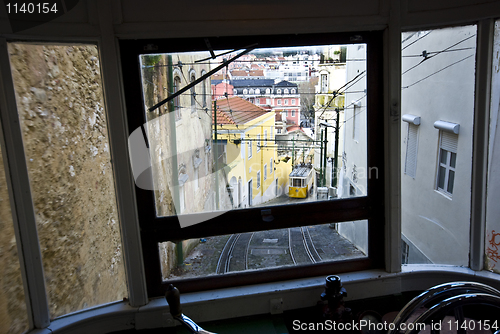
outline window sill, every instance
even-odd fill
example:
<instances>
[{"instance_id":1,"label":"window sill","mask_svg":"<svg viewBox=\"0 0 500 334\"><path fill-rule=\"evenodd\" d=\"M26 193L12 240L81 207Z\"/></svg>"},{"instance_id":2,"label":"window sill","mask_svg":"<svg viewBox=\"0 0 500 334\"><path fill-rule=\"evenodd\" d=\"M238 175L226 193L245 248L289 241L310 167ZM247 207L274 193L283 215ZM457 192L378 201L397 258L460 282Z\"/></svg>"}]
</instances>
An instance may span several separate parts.
<instances>
[{"instance_id":1,"label":"window sill","mask_svg":"<svg viewBox=\"0 0 500 334\"><path fill-rule=\"evenodd\" d=\"M443 191L436 189L434 189L434 191L442 196L447 199L451 201L452 199L452 195Z\"/></svg>"},{"instance_id":2,"label":"window sill","mask_svg":"<svg viewBox=\"0 0 500 334\"><path fill-rule=\"evenodd\" d=\"M181 294L181 302L184 313L197 322L203 322L270 313L270 300L279 298L283 299L283 311L315 306L324 288L324 277L311 278L200 292ZM400 273L390 273L380 270L372 270L341 274L339 275L348 293L346 300L355 300L390 295L408 291L422 291L434 285L451 281L478 281L500 289L500 275L486 271L477 272L468 268L442 265L403 265ZM179 325L171 318L165 298L155 298L145 306L136 308L129 306L127 302L120 302L83 311L54 320L48 328L31 331L36 334L63 333L90 333L96 334L133 328L140 329L168 327Z\"/></svg>"}]
</instances>

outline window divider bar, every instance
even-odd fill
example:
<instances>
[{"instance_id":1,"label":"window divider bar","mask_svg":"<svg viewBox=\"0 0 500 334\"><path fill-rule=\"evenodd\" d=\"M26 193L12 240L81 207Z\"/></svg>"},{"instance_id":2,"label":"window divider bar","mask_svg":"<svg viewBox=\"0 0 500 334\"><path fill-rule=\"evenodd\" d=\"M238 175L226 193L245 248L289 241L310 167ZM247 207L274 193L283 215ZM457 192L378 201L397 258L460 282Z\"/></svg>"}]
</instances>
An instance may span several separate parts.
<instances>
[{"instance_id":1,"label":"window divider bar","mask_svg":"<svg viewBox=\"0 0 500 334\"><path fill-rule=\"evenodd\" d=\"M477 271L482 270L484 266L485 238L486 222L486 198L488 170L488 153L491 89L491 71L493 51L494 27L495 23L494 19L488 19L478 22L477 29L477 41L475 89L473 143L471 198L471 225L470 248L470 268Z\"/></svg>"},{"instance_id":2,"label":"window divider bar","mask_svg":"<svg viewBox=\"0 0 500 334\"><path fill-rule=\"evenodd\" d=\"M140 231L134 181L129 158L128 147L128 131L126 115L124 113L125 107L122 82L120 72L121 68L118 43L115 37L111 18L113 17L111 5L105 2L100 2L98 8L102 39L99 45L99 53L102 65L101 73L104 90L104 97L106 114L108 121L108 131L113 172L120 224L120 228L130 305L136 307L146 305L148 301Z\"/></svg>"},{"instance_id":3,"label":"window divider bar","mask_svg":"<svg viewBox=\"0 0 500 334\"><path fill-rule=\"evenodd\" d=\"M7 43L6 39L0 37L0 75L2 79L0 83L0 115L2 123L2 144L6 177L9 190L14 226L19 253L19 259L27 304L28 316L30 323L30 328L47 328L50 324L50 315L44 277L43 265L37 230L35 213L30 188L30 184L23 142L22 131L18 114L13 80L11 72Z\"/></svg>"},{"instance_id":4,"label":"window divider bar","mask_svg":"<svg viewBox=\"0 0 500 334\"><path fill-rule=\"evenodd\" d=\"M397 0L391 0L390 19L389 26L384 35L384 89L387 93L384 99L385 143L384 147L385 157L385 197L386 209L385 216L386 222L385 241L386 245L385 260L386 270L389 272L401 272L401 266L401 144L401 24L401 2Z\"/></svg>"}]
</instances>

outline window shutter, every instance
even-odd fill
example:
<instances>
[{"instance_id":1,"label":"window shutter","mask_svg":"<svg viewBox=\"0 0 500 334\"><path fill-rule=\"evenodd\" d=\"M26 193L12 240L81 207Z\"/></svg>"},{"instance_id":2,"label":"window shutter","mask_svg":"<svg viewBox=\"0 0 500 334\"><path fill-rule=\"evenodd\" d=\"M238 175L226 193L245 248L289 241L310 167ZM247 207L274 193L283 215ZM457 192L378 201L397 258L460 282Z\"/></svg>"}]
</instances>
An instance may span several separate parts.
<instances>
[{"instance_id":1,"label":"window shutter","mask_svg":"<svg viewBox=\"0 0 500 334\"><path fill-rule=\"evenodd\" d=\"M416 173L417 154L418 142L418 126L410 123L408 125L408 130L407 147L406 151L405 174L415 179Z\"/></svg>"},{"instance_id":2,"label":"window shutter","mask_svg":"<svg viewBox=\"0 0 500 334\"><path fill-rule=\"evenodd\" d=\"M457 153L458 136L459 135L444 131L439 131L441 132L440 141L440 148L452 152Z\"/></svg>"}]
</instances>

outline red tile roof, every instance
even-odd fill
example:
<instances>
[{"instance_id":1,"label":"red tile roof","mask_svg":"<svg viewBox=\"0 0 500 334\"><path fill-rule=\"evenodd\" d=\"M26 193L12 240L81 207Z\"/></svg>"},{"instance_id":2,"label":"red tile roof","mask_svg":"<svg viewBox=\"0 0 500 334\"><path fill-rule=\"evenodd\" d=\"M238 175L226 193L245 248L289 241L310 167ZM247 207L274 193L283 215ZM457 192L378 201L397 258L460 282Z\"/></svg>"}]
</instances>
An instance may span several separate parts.
<instances>
[{"instance_id":1,"label":"red tile roof","mask_svg":"<svg viewBox=\"0 0 500 334\"><path fill-rule=\"evenodd\" d=\"M294 131L299 130L305 133L302 128L302 127L296 125L292 125L294 126L287 127L287 131L290 132Z\"/></svg>"},{"instance_id":2,"label":"red tile roof","mask_svg":"<svg viewBox=\"0 0 500 334\"><path fill-rule=\"evenodd\" d=\"M218 124L244 124L250 121L263 115L269 113L266 110L250 102L245 100L240 97L235 96L223 99L217 100L217 120Z\"/></svg>"}]
</instances>

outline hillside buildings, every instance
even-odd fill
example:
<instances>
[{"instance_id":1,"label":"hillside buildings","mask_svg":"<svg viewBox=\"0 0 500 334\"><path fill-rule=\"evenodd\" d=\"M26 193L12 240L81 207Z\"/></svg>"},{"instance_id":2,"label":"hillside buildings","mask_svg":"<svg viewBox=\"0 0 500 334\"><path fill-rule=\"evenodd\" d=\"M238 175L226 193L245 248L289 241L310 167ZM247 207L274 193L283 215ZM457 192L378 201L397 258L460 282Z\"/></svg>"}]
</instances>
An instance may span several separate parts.
<instances>
[{"instance_id":1,"label":"hillside buildings","mask_svg":"<svg viewBox=\"0 0 500 334\"><path fill-rule=\"evenodd\" d=\"M277 158L276 149L274 145L274 131L275 113L264 109L249 102L238 96L229 98L215 101L217 117L213 124L214 134L218 149L219 163L223 164L223 180L228 186L233 208L243 208L258 205L276 197L279 192L276 190L286 184L288 175L275 174L275 166Z\"/></svg>"}]
</instances>

